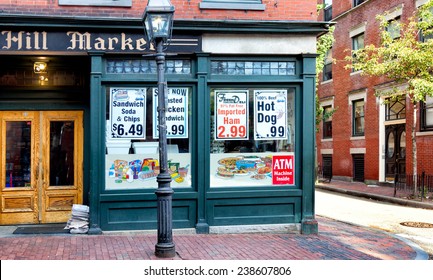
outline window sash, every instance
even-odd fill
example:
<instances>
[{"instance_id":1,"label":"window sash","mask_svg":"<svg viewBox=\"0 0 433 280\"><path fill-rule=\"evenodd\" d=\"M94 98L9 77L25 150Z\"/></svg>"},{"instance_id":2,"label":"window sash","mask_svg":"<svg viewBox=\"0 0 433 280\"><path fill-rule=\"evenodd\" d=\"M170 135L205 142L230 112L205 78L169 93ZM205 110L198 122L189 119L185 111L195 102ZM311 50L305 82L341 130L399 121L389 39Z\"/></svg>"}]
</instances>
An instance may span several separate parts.
<instances>
[{"instance_id":1,"label":"window sash","mask_svg":"<svg viewBox=\"0 0 433 280\"><path fill-rule=\"evenodd\" d=\"M323 121L323 139L327 139L332 138L332 115L331 115L328 117L325 116L328 114L332 111L332 106L326 106L324 107L323 108L323 112L324 116Z\"/></svg>"},{"instance_id":2,"label":"window sash","mask_svg":"<svg viewBox=\"0 0 433 280\"><path fill-rule=\"evenodd\" d=\"M353 136L363 136L365 127L364 124L364 107L365 103L364 100L355 100L357 101L353 101Z\"/></svg>"},{"instance_id":3,"label":"window sash","mask_svg":"<svg viewBox=\"0 0 433 280\"><path fill-rule=\"evenodd\" d=\"M365 0L354 0L353 3L354 8L355 7L365 2Z\"/></svg>"},{"instance_id":4,"label":"window sash","mask_svg":"<svg viewBox=\"0 0 433 280\"><path fill-rule=\"evenodd\" d=\"M426 97L426 101L421 103L421 130L425 131L429 131L433 130L433 97Z\"/></svg>"}]
</instances>

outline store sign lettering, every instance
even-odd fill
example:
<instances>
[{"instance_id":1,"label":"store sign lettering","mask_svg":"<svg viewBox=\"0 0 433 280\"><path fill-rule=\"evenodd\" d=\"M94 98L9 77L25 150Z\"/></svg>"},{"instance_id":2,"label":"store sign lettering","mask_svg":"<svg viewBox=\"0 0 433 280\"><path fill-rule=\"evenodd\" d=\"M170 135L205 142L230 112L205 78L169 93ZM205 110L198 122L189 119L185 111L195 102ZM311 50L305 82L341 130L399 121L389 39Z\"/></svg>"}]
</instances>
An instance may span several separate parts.
<instances>
[{"instance_id":1,"label":"store sign lettering","mask_svg":"<svg viewBox=\"0 0 433 280\"><path fill-rule=\"evenodd\" d=\"M254 140L284 140L288 139L287 126L287 90L266 90L262 91L254 91L254 107L255 111L254 118L255 129L254 136Z\"/></svg>"},{"instance_id":2,"label":"store sign lettering","mask_svg":"<svg viewBox=\"0 0 433 280\"><path fill-rule=\"evenodd\" d=\"M248 91L237 91L216 91L215 96L216 123L215 140L249 140L248 129L248 108L247 104L248 96Z\"/></svg>"},{"instance_id":3,"label":"store sign lettering","mask_svg":"<svg viewBox=\"0 0 433 280\"><path fill-rule=\"evenodd\" d=\"M144 38L144 34L132 34L122 33L118 34L108 33L98 33L71 31L61 32L31 31L33 32L23 31L14 31L6 30L0 32L0 51L71 51L76 52L99 51L111 52L115 51L130 52L154 51L153 45L149 46L147 42ZM170 50L175 51L200 51L201 47L201 42L199 37L178 37L174 36L170 45Z\"/></svg>"},{"instance_id":4,"label":"store sign lettering","mask_svg":"<svg viewBox=\"0 0 433 280\"><path fill-rule=\"evenodd\" d=\"M294 155L292 154L290 155L274 155L272 159L272 183L275 185L279 185L284 184L293 185L294 183Z\"/></svg>"},{"instance_id":5,"label":"store sign lettering","mask_svg":"<svg viewBox=\"0 0 433 280\"><path fill-rule=\"evenodd\" d=\"M146 90L141 88L137 89L129 88L112 88L110 91L110 102L111 106L110 115L110 128L109 139L145 139L145 120L146 108L145 104L146 96Z\"/></svg>"},{"instance_id":6,"label":"store sign lettering","mask_svg":"<svg viewBox=\"0 0 433 280\"><path fill-rule=\"evenodd\" d=\"M114 50L119 48L122 50L135 50L142 51L146 50L147 42L143 38L134 40L127 36L123 33L120 34L120 38L116 37L100 38L102 37L92 38L91 34L87 32L86 33L72 32L67 32L67 36L70 37L70 46L66 49L71 50Z\"/></svg>"},{"instance_id":7,"label":"store sign lettering","mask_svg":"<svg viewBox=\"0 0 433 280\"><path fill-rule=\"evenodd\" d=\"M166 132L167 138L172 139L188 138L188 88L168 88L166 108L167 113L166 116ZM158 115L158 89L154 87L153 92L153 113L154 111L153 120L153 138L159 138Z\"/></svg>"}]
</instances>

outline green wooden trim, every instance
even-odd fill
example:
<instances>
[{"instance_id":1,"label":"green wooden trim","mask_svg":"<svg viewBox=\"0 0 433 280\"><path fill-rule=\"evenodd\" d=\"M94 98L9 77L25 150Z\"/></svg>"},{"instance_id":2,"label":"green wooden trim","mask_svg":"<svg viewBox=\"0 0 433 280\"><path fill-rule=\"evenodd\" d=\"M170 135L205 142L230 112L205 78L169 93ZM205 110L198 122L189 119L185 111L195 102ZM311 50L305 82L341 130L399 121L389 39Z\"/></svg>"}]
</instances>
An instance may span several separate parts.
<instances>
[{"instance_id":1,"label":"green wooden trim","mask_svg":"<svg viewBox=\"0 0 433 280\"><path fill-rule=\"evenodd\" d=\"M207 193L207 198L210 199L238 198L242 198L249 197L247 198L262 197L299 197L303 194L302 190L298 189L294 187L290 187L293 189L283 188L285 189L278 189L274 187L258 187L254 190L252 189L245 191L243 187L234 187L229 189L227 188L222 189L218 188L214 188Z\"/></svg>"},{"instance_id":2,"label":"green wooden trim","mask_svg":"<svg viewBox=\"0 0 433 280\"><path fill-rule=\"evenodd\" d=\"M103 135L102 131L105 126L105 120L102 116L105 106L104 102L105 98L101 98L101 81L100 81L102 74L102 53L94 53L91 57L91 75L90 86L91 90L90 95L90 137L91 141L90 148L90 166L89 170L91 180L90 181L91 188L90 191L90 225L89 234L101 234L102 232L100 228L100 209L99 194L104 181L103 178L104 171L100 160L105 150L101 144L103 140Z\"/></svg>"},{"instance_id":3,"label":"green wooden trim","mask_svg":"<svg viewBox=\"0 0 433 280\"><path fill-rule=\"evenodd\" d=\"M197 55L197 75L198 81L197 92L198 92L194 108L196 113L195 115L196 121L194 129L194 134L197 146L197 151L202 151L196 153L196 173L194 177L196 178L197 190L199 194L198 201L197 221L196 228L197 233L209 233L209 226L207 220L206 204L207 200L207 191L209 184L209 158L208 154L210 153L209 138L205 135L210 135L209 120L204 116L209 116L209 106L203 104L209 104L208 88L207 84L209 64L209 54L203 53ZM202 131L197 128L203 128L205 129Z\"/></svg>"},{"instance_id":4,"label":"green wooden trim","mask_svg":"<svg viewBox=\"0 0 433 280\"><path fill-rule=\"evenodd\" d=\"M117 202L124 201L122 202L129 201L156 201L156 196L155 194L156 188L150 190L153 192L146 193L135 191L136 192L120 193L105 193L100 195L100 202ZM182 192L177 191L179 190L174 189L173 201L174 200L197 199L198 195L196 191Z\"/></svg>"},{"instance_id":5,"label":"green wooden trim","mask_svg":"<svg viewBox=\"0 0 433 280\"><path fill-rule=\"evenodd\" d=\"M101 227L105 230L155 230L157 227L157 201L155 200L144 203L141 201L113 202L105 202L100 204L101 211L102 215L101 220ZM173 224L174 228L193 228L195 219L197 206L195 200L174 200L172 205L173 207Z\"/></svg>"},{"instance_id":6,"label":"green wooden trim","mask_svg":"<svg viewBox=\"0 0 433 280\"><path fill-rule=\"evenodd\" d=\"M313 234L318 232L318 225L315 216L314 210L315 198L314 194L315 180L315 122L314 118L315 114L315 68L316 58L311 56L305 56L304 59L303 70L304 82L302 92L303 90L302 119L303 123L302 130L303 143L302 166L302 184L303 188L302 207L302 221L301 226L303 234Z\"/></svg>"}]
</instances>

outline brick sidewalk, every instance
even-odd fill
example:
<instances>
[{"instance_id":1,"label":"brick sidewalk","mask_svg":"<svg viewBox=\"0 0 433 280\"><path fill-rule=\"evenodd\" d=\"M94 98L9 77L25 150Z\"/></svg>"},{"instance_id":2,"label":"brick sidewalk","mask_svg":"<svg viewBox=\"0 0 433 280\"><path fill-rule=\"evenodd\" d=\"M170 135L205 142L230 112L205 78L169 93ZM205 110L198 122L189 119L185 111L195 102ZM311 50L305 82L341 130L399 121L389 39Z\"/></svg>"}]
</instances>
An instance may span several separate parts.
<instances>
[{"instance_id":1,"label":"brick sidewalk","mask_svg":"<svg viewBox=\"0 0 433 280\"><path fill-rule=\"evenodd\" d=\"M384 232L344 223L321 217L317 217L319 224L319 235L304 235L292 233L284 234L240 234L174 235L177 255L174 259L179 260L374 260L378 259L389 260L409 260L426 257L424 252L418 250L402 240ZM132 231L128 234L118 235L72 235L68 234L60 235L14 235L0 238L0 259L5 260L152 260L157 259L154 255L154 248L156 240L156 234L137 234Z\"/></svg>"}]
</instances>

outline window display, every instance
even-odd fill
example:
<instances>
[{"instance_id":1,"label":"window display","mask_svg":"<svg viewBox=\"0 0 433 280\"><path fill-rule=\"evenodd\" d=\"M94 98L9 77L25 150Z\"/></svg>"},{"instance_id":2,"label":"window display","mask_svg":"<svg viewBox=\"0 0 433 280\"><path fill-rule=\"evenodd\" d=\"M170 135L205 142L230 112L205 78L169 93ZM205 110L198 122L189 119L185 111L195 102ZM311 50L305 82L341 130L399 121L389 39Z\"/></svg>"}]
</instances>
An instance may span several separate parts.
<instances>
[{"instance_id":1,"label":"window display","mask_svg":"<svg viewBox=\"0 0 433 280\"><path fill-rule=\"evenodd\" d=\"M210 161L211 187L261 186L282 185L294 185L294 136L295 114L294 110L295 90L291 88L287 89L211 89L211 150Z\"/></svg>"},{"instance_id":2,"label":"window display","mask_svg":"<svg viewBox=\"0 0 433 280\"><path fill-rule=\"evenodd\" d=\"M158 97L158 92L156 88L108 88L107 93L107 111L106 152L105 168L106 172L106 190L157 188L156 178L159 173L159 164ZM191 175L190 168L191 156L189 136L189 124L191 89L186 87L168 89L166 108L168 165L172 180L171 187L191 187Z\"/></svg>"}]
</instances>

